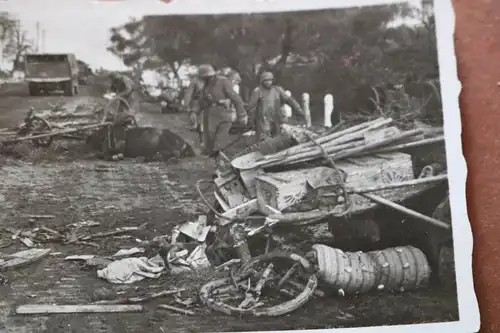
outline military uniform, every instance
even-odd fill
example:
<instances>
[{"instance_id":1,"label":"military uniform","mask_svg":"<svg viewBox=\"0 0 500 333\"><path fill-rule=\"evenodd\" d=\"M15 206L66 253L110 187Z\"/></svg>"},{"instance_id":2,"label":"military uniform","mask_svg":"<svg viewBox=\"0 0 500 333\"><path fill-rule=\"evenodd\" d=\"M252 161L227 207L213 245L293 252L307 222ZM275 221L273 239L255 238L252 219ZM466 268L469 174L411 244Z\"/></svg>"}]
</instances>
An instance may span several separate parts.
<instances>
[{"instance_id":1,"label":"military uniform","mask_svg":"<svg viewBox=\"0 0 500 333\"><path fill-rule=\"evenodd\" d=\"M195 77L190 83L188 87L185 92L184 99L184 107L188 109L189 117L193 129L199 129L200 123L201 122L200 115L200 108L199 101L201 97L204 85L203 81L199 78Z\"/></svg>"},{"instance_id":2,"label":"military uniform","mask_svg":"<svg viewBox=\"0 0 500 333\"><path fill-rule=\"evenodd\" d=\"M254 89L248 104L248 109L251 114L251 118L256 132L256 140L259 141L267 137L274 137L280 134L284 116L281 109L283 104L288 104L294 111L304 117L304 113L297 101L295 101L292 97L287 95L283 88L279 86L273 85L269 87L264 86L262 82L266 80L272 80L273 78L272 73L265 73L261 76L261 85Z\"/></svg>"},{"instance_id":3,"label":"military uniform","mask_svg":"<svg viewBox=\"0 0 500 333\"><path fill-rule=\"evenodd\" d=\"M234 91L231 83L227 78L216 75L212 67L206 66L200 68L200 77L204 78L207 80L202 93L200 104L202 109L203 117L204 153L209 155L223 148L227 145L230 138L229 130L235 120L240 123L246 124L247 116L243 102L239 95ZM231 110L231 104L235 106L236 117Z\"/></svg>"}]
</instances>

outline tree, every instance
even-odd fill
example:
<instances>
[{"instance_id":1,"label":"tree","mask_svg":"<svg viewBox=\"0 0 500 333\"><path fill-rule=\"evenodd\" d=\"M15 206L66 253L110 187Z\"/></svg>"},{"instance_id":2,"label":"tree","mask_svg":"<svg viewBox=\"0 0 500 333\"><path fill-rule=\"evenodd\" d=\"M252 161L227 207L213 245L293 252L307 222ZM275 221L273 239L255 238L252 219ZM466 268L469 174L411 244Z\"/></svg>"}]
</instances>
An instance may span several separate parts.
<instances>
[{"instance_id":1,"label":"tree","mask_svg":"<svg viewBox=\"0 0 500 333\"><path fill-rule=\"evenodd\" d=\"M346 109L358 109L354 100L367 100L366 96L360 99L358 91L371 91L372 87L388 84L399 84L416 72L423 77L431 77L436 74L437 62L435 47L435 35L432 18L427 19L422 25L414 28L388 26L395 19L415 14L407 4L370 6L340 10L226 15L149 16L126 24L112 30L110 50L128 65L139 63L153 65L167 65L176 73L174 63L210 63L217 67L232 67L242 75L242 92L254 88L263 69L273 71L279 83L296 95L306 91L310 93L313 100L322 101L324 93L335 94L336 105Z\"/></svg>"},{"instance_id":2,"label":"tree","mask_svg":"<svg viewBox=\"0 0 500 333\"><path fill-rule=\"evenodd\" d=\"M5 57L12 60L13 65L12 68L12 72L23 68L22 61L24 55L33 49L33 41L29 39L26 31L20 28L19 24L15 24L17 25L11 29L7 36L6 43L4 46L3 51Z\"/></svg>"},{"instance_id":3,"label":"tree","mask_svg":"<svg viewBox=\"0 0 500 333\"><path fill-rule=\"evenodd\" d=\"M1 42L5 42L7 38L16 25L16 23L15 19L11 17L11 15L7 12L0 12L0 40Z\"/></svg>"}]
</instances>

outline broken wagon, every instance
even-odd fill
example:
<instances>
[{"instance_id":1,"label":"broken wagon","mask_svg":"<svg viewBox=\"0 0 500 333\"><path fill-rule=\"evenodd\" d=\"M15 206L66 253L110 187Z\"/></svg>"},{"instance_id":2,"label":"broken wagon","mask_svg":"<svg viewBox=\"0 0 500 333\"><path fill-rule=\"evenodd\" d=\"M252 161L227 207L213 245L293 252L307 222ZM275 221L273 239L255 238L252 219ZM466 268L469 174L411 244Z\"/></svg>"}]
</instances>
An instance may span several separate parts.
<instances>
[{"instance_id":1,"label":"broken wagon","mask_svg":"<svg viewBox=\"0 0 500 333\"><path fill-rule=\"evenodd\" d=\"M72 104L74 103L50 105L50 102L48 108L41 109L30 108L25 117L22 124L18 128L4 130L0 132L1 142L4 146L25 141L33 142L37 147L50 147L55 139L78 140L86 140L95 132L108 128L107 143L109 146L113 146L114 135L122 129L138 125L135 117L128 112L119 112L119 103L124 103L127 108L129 104L119 97L104 95L107 102L103 105L96 103Z\"/></svg>"},{"instance_id":2,"label":"broken wagon","mask_svg":"<svg viewBox=\"0 0 500 333\"><path fill-rule=\"evenodd\" d=\"M223 257L219 263L231 260L240 260L246 268L274 255L269 245L278 233L282 238L292 237L294 230L326 224L334 237L334 249L318 243L307 256L293 254L297 262L291 264L295 269L324 264L325 260L347 261L351 270L364 251L367 256L365 266L375 259L373 251L388 251L387 260L396 260L401 269L394 272L392 289L408 289L403 282L413 281L415 287L428 280L432 271L439 273L439 258L442 247L451 242L451 223L449 216L448 186L442 132L419 128L402 130L393 125L392 119L381 118L342 129L338 127L320 132L283 124L283 135L253 146L230 158L221 152L218 167L213 180L199 182L198 191L211 211L212 223L218 226L219 234L209 247L209 251ZM314 294L317 284L310 273L286 308L244 310L240 307L233 308L218 301L211 305L219 311L251 313L255 315L278 315L280 309L286 312ZM362 281L354 290L369 290L377 284L377 278L362 278L358 270L358 277L348 276L343 280L352 287ZM204 182L214 185L213 204L203 195L199 185ZM318 274L325 280L332 279L337 266L331 263ZM277 268L271 264L262 265L257 277L257 287L265 275ZM411 278L402 273L411 260L417 268ZM221 244L234 250L229 257L221 255ZM260 235L265 239L265 246L256 246L253 240ZM289 278L291 268L282 272L280 280ZM237 281L233 278L225 282L237 286L245 280ZM205 290L206 299L216 299ZM373 266L382 267L385 263Z\"/></svg>"}]
</instances>

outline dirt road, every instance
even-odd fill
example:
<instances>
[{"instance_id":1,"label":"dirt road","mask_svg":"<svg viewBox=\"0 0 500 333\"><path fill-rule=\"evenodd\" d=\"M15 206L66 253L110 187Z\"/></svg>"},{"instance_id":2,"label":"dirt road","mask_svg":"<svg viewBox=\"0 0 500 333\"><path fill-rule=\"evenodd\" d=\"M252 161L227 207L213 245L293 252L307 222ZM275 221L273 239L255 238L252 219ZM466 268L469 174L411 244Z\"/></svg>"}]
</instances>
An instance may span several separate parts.
<instances>
[{"instance_id":1,"label":"dirt road","mask_svg":"<svg viewBox=\"0 0 500 333\"><path fill-rule=\"evenodd\" d=\"M198 179L210 177L211 162L201 158L186 159L176 164L151 163L143 164L132 161L109 163L79 158L64 148L56 147L66 153L62 159L51 159L50 148L37 163L19 162L0 165L0 175L3 184L0 188L0 231L7 227L19 229L43 226L55 229L73 223L92 220L100 223L92 232L106 231L125 226L137 226L147 222L148 226L145 230L136 232L129 238L103 238L99 248L49 244L54 253L39 263L6 274L11 282L0 286L0 332L44 332L48 333L71 332L113 332L120 333L144 331L159 332L254 331L260 330L303 329L416 323L458 320L455 290L429 290L417 293L406 293L397 295L380 293L352 298L331 297L312 301L295 313L281 318L245 319L220 315L203 308L196 308L197 316L176 315L156 308L156 303L149 303L142 314L15 316L12 311L15 305L41 303L77 304L89 302L117 292L133 293L163 290L190 284L186 278L165 277L128 286L117 287L97 278L95 271L83 269L79 264L62 260L66 255L89 254L111 255L122 247L134 246L136 238L144 240L168 233L174 225L196 217L196 213L201 210L193 186ZM60 101L75 103L85 103L94 98L84 89L79 97L28 97L23 92L0 95L0 128L19 124L29 106L41 106ZM161 115L158 107L145 106L145 115L141 122L164 126L182 135L193 144L196 140L194 134L184 130L186 121L183 116ZM54 219L32 221L27 217L31 214L55 215ZM22 244L17 243L2 251L9 253L23 249ZM108 170L102 172L102 166L109 166ZM347 318L346 313L352 315L354 320Z\"/></svg>"}]
</instances>

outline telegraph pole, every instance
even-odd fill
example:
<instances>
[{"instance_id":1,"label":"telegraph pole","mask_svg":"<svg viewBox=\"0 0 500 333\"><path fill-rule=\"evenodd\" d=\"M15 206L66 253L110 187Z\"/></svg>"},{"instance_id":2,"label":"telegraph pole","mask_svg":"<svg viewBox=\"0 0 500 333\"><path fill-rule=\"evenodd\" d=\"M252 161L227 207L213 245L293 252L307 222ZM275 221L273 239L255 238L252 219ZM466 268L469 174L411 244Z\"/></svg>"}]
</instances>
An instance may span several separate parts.
<instances>
[{"instance_id":1,"label":"telegraph pole","mask_svg":"<svg viewBox=\"0 0 500 333\"><path fill-rule=\"evenodd\" d=\"M36 52L39 52L40 46L40 23L41 22L37 21L36 26Z\"/></svg>"},{"instance_id":2,"label":"telegraph pole","mask_svg":"<svg viewBox=\"0 0 500 333\"><path fill-rule=\"evenodd\" d=\"M46 39L46 31L44 28L42 31L42 50L40 51L45 52L45 47L46 43L45 45Z\"/></svg>"}]
</instances>

